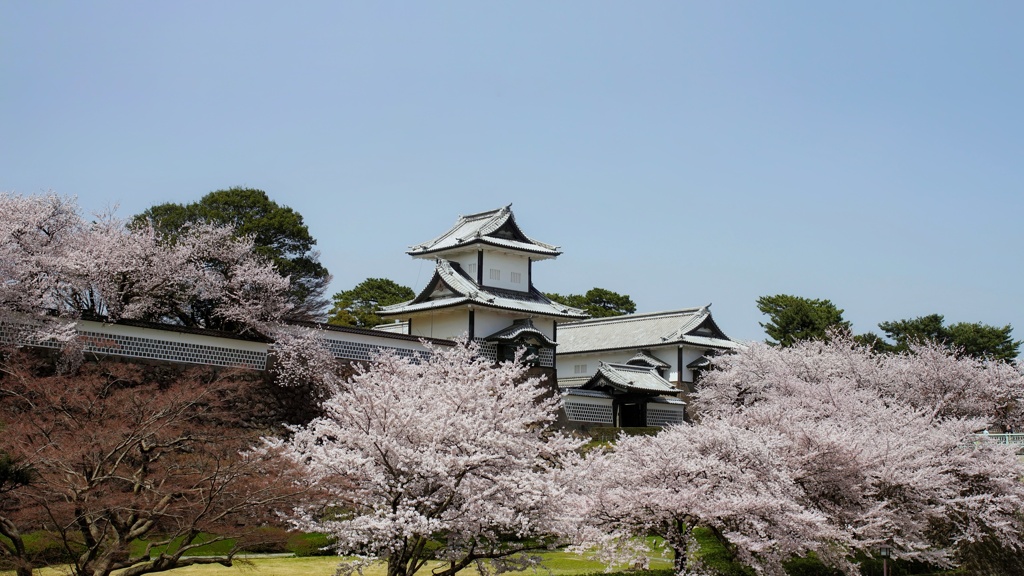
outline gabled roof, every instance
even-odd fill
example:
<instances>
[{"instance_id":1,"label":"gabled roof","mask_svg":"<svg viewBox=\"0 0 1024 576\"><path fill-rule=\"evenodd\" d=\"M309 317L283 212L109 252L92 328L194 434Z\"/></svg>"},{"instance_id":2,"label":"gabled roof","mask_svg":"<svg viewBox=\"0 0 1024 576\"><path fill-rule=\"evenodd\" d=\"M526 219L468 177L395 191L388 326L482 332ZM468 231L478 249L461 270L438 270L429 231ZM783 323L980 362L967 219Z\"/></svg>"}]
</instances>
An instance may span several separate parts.
<instances>
[{"instance_id":1,"label":"gabled roof","mask_svg":"<svg viewBox=\"0 0 1024 576\"><path fill-rule=\"evenodd\" d=\"M678 393L678 390L658 374L654 368L614 363L606 363L601 361L597 372L580 388L587 389L594 389L604 386L610 386L622 392L632 392L666 394Z\"/></svg>"},{"instance_id":2,"label":"gabled roof","mask_svg":"<svg viewBox=\"0 0 1024 576\"><path fill-rule=\"evenodd\" d=\"M670 368L669 364L652 355L649 350L641 350L626 362L626 364L635 365L644 365L657 368Z\"/></svg>"},{"instance_id":3,"label":"gabled roof","mask_svg":"<svg viewBox=\"0 0 1024 576\"><path fill-rule=\"evenodd\" d=\"M546 346L554 347L558 345L549 338L541 331L534 326L531 319L516 320L512 325L490 335L484 338L485 341L514 342L523 337L533 337Z\"/></svg>"},{"instance_id":4,"label":"gabled roof","mask_svg":"<svg viewBox=\"0 0 1024 576\"><path fill-rule=\"evenodd\" d=\"M532 286L526 292L479 286L469 275L464 272L459 264L445 260L438 260L434 275L423 291L410 301L382 308L378 313L381 316L394 316L466 305L504 310L550 317L577 319L584 318L588 315L581 310L553 302Z\"/></svg>"},{"instance_id":5,"label":"gabled roof","mask_svg":"<svg viewBox=\"0 0 1024 576\"><path fill-rule=\"evenodd\" d=\"M711 365L711 359L703 355L686 365L686 368L690 369L694 369L705 368Z\"/></svg>"},{"instance_id":6,"label":"gabled roof","mask_svg":"<svg viewBox=\"0 0 1024 576\"><path fill-rule=\"evenodd\" d=\"M558 247L532 239L525 235L516 223L510 204L500 209L459 217L454 226L433 240L412 246L407 253L415 257L431 257L443 252L467 247L474 244L483 244L506 249L527 252L546 258L553 258L560 254Z\"/></svg>"},{"instance_id":7,"label":"gabled roof","mask_svg":"<svg viewBox=\"0 0 1024 576\"><path fill-rule=\"evenodd\" d=\"M660 346L684 344L715 349L736 349L742 346L727 337L712 319L709 306L657 313L628 315L559 324L558 329L559 354L567 354L613 350L654 348Z\"/></svg>"},{"instance_id":8,"label":"gabled roof","mask_svg":"<svg viewBox=\"0 0 1024 576\"><path fill-rule=\"evenodd\" d=\"M563 396L575 396L597 398L602 398L611 399L611 396L607 393L595 390L585 390L577 388L569 388L561 391Z\"/></svg>"},{"instance_id":9,"label":"gabled roof","mask_svg":"<svg viewBox=\"0 0 1024 576\"><path fill-rule=\"evenodd\" d=\"M560 376L557 381L558 387L561 389L573 389L581 387L584 384L590 379L590 375L582 376L573 375L575 376ZM560 374L565 371L560 371L559 374Z\"/></svg>"}]
</instances>

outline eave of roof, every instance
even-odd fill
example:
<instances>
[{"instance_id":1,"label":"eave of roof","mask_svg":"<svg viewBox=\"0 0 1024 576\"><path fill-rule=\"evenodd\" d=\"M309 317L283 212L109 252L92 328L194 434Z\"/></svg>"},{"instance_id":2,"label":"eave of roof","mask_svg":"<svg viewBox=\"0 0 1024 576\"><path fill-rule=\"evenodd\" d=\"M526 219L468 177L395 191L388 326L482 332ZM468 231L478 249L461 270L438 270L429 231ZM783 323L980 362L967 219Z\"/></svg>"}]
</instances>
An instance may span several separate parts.
<instances>
[{"instance_id":1,"label":"eave of roof","mask_svg":"<svg viewBox=\"0 0 1024 576\"><path fill-rule=\"evenodd\" d=\"M578 388L587 382L592 376L589 375L585 376L576 376L560 377L557 381L559 388Z\"/></svg>"},{"instance_id":2,"label":"eave of roof","mask_svg":"<svg viewBox=\"0 0 1024 576\"><path fill-rule=\"evenodd\" d=\"M580 310L552 302L541 293L531 286L529 292L524 292L485 287L481 287L464 272L458 264L445 260L438 260L433 277L424 289L411 301L381 308L378 314L382 316L391 316L465 305L531 314L544 317L578 319L586 317L586 313ZM445 288L455 295L436 299L430 299L438 284L443 284Z\"/></svg>"},{"instance_id":3,"label":"eave of roof","mask_svg":"<svg viewBox=\"0 0 1024 576\"><path fill-rule=\"evenodd\" d=\"M703 355L686 365L686 368L691 369L703 368L708 366L711 364L711 360Z\"/></svg>"},{"instance_id":4,"label":"eave of roof","mask_svg":"<svg viewBox=\"0 0 1024 576\"><path fill-rule=\"evenodd\" d=\"M415 258L452 250L460 250L476 243L483 243L504 248L529 252L549 257L555 257L561 253L556 246L535 240L523 233L516 223L510 204L502 208L460 217L448 231L429 241L411 247L407 253ZM489 236L507 225L519 240Z\"/></svg>"},{"instance_id":5,"label":"eave of roof","mask_svg":"<svg viewBox=\"0 0 1024 576\"><path fill-rule=\"evenodd\" d=\"M730 340L726 343L712 344L702 344L684 341L673 341L661 343L657 345L649 345L643 347L672 346L684 345L699 348L710 348L724 351L738 349L743 346ZM635 349L638 346L617 346L614 347L568 351L558 350L558 355L561 356L591 354ZM559 325L559 331L561 331L561 325Z\"/></svg>"},{"instance_id":6,"label":"eave of roof","mask_svg":"<svg viewBox=\"0 0 1024 576\"><path fill-rule=\"evenodd\" d=\"M600 324L612 324L627 321L633 321L644 320L650 318L693 314L705 309L707 307L691 307L666 311L631 314L588 319L564 324L563 326L567 328Z\"/></svg>"},{"instance_id":7,"label":"eave of roof","mask_svg":"<svg viewBox=\"0 0 1024 576\"><path fill-rule=\"evenodd\" d=\"M665 312L627 315L559 324L559 354L575 354L623 350L653 349L664 346L686 345L726 350L740 348L739 344L729 339L715 336L696 336L689 333L707 322L720 334L725 335L713 322L708 306Z\"/></svg>"},{"instance_id":8,"label":"eave of roof","mask_svg":"<svg viewBox=\"0 0 1024 576\"><path fill-rule=\"evenodd\" d=\"M672 397L657 396L649 398L649 402L662 403L668 404L683 405L687 404L686 402L678 398Z\"/></svg>"},{"instance_id":9,"label":"eave of roof","mask_svg":"<svg viewBox=\"0 0 1024 576\"><path fill-rule=\"evenodd\" d=\"M547 346L554 347L558 345L549 338L541 331L535 327L530 319L526 319L525 322L519 322L496 332L484 338L485 341L502 341L509 342L514 341L525 335L532 336Z\"/></svg>"},{"instance_id":10,"label":"eave of roof","mask_svg":"<svg viewBox=\"0 0 1024 576\"><path fill-rule=\"evenodd\" d=\"M561 391L563 396L575 396L599 398L609 399L613 398L605 392L594 390L587 390L575 388L568 388Z\"/></svg>"},{"instance_id":11,"label":"eave of roof","mask_svg":"<svg viewBox=\"0 0 1024 576\"><path fill-rule=\"evenodd\" d=\"M679 392L669 382L657 374L653 368L647 368L624 364L617 364L601 362L597 371L583 386L584 389L590 389L605 382L611 386L626 392L650 392L662 394Z\"/></svg>"},{"instance_id":12,"label":"eave of roof","mask_svg":"<svg viewBox=\"0 0 1024 576\"><path fill-rule=\"evenodd\" d=\"M743 346L731 340L724 340L712 337L685 335L678 342L692 345L698 347L703 347L723 349L738 349Z\"/></svg>"}]
</instances>

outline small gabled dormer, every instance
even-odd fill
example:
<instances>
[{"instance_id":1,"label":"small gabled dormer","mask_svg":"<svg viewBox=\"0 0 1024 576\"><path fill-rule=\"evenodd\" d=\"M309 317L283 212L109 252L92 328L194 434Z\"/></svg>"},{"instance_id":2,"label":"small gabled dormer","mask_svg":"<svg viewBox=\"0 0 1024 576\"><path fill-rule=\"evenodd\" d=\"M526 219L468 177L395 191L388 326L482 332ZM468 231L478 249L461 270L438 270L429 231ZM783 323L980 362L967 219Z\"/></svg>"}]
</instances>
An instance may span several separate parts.
<instances>
[{"instance_id":1,"label":"small gabled dormer","mask_svg":"<svg viewBox=\"0 0 1024 576\"><path fill-rule=\"evenodd\" d=\"M497 359L501 361L513 360L519 349L525 349L524 361L531 364L536 365L542 356L553 355L556 343L540 330L535 327L531 319L516 319L512 325L484 338L484 342L491 342L496 343Z\"/></svg>"},{"instance_id":2,"label":"small gabled dormer","mask_svg":"<svg viewBox=\"0 0 1024 576\"><path fill-rule=\"evenodd\" d=\"M671 365L659 359L648 349L642 349L626 362L627 365L639 366L651 368L655 370L660 377L665 377L665 372Z\"/></svg>"}]
</instances>

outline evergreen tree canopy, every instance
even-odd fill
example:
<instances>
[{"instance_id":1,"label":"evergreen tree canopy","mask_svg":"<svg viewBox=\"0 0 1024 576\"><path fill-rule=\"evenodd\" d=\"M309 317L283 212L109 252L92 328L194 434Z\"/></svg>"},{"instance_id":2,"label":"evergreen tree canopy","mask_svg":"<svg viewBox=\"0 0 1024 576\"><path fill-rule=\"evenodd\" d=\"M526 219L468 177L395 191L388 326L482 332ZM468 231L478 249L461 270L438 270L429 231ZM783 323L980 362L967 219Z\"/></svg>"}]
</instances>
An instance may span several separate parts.
<instances>
[{"instance_id":1,"label":"evergreen tree canopy","mask_svg":"<svg viewBox=\"0 0 1024 576\"><path fill-rule=\"evenodd\" d=\"M830 330L850 330L850 323L842 318L843 310L838 308L829 300L812 299L784 294L771 296L762 296L757 301L757 307L763 313L769 316L769 322L761 324L769 338L768 343L785 347L791 346L797 342L807 340L826 340Z\"/></svg>"},{"instance_id":2,"label":"evergreen tree canopy","mask_svg":"<svg viewBox=\"0 0 1024 576\"><path fill-rule=\"evenodd\" d=\"M353 288L337 293L332 297L333 305L329 313L328 323L334 325L360 327L369 328L385 322L377 313L382 307L410 300L416 296L411 288L396 283L389 279L383 278L368 278Z\"/></svg>"},{"instance_id":3,"label":"evergreen tree canopy","mask_svg":"<svg viewBox=\"0 0 1024 576\"><path fill-rule=\"evenodd\" d=\"M279 273L290 278L292 310L289 318L311 320L321 319L327 304L324 294L331 277L328 271L319 261L319 254L314 249L316 241L310 234L301 214L286 206L282 206L271 200L263 190L234 187L211 192L198 201L188 204L167 203L154 206L134 217L135 226L149 221L164 238L175 239L185 227L202 223L233 226L238 236L252 236L257 253L269 259Z\"/></svg>"},{"instance_id":4,"label":"evergreen tree canopy","mask_svg":"<svg viewBox=\"0 0 1024 576\"><path fill-rule=\"evenodd\" d=\"M555 293L544 294L551 300L565 305L584 310L594 318L610 317L635 313L636 305L628 295L621 294L605 289L596 287L587 291L584 295L574 294L563 295Z\"/></svg>"},{"instance_id":5,"label":"evergreen tree canopy","mask_svg":"<svg viewBox=\"0 0 1024 576\"><path fill-rule=\"evenodd\" d=\"M872 333L859 337L862 342L870 344L876 351L893 352L904 352L910 350L912 344L932 341L957 350L969 357L1011 361L1017 357L1021 343L1012 339L1012 326L1008 325L1000 327L977 323L962 322L946 325L943 316L938 313L914 318L880 323L879 327L893 343L888 342Z\"/></svg>"}]
</instances>

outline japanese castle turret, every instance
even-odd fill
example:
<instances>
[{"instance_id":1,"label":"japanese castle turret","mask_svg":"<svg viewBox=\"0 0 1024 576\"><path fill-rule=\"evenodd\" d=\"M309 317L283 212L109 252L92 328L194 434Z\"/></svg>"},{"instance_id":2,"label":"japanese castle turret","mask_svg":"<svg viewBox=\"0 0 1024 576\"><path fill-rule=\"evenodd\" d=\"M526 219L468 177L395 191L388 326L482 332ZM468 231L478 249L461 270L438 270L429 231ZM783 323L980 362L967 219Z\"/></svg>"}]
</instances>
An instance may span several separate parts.
<instances>
[{"instance_id":1,"label":"japanese castle turret","mask_svg":"<svg viewBox=\"0 0 1024 576\"><path fill-rule=\"evenodd\" d=\"M553 259L561 254L557 246L531 239L519 228L509 205L499 209L460 217L450 229L434 239L411 247L407 253L415 258L436 260L436 267L432 278L418 295L410 301L384 308L379 313L382 317L395 319L397 323L382 325L378 329L402 332L413 336L451 339L465 336L480 343L482 353L497 360L510 358L518 348L525 346L540 366L554 368L558 323L586 318L586 312L553 302L534 286L533 263Z\"/></svg>"}]
</instances>

